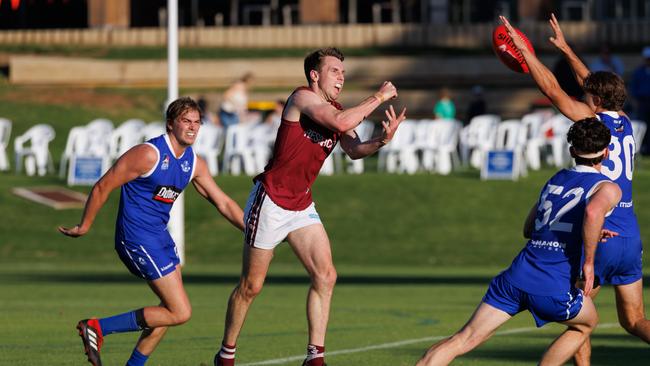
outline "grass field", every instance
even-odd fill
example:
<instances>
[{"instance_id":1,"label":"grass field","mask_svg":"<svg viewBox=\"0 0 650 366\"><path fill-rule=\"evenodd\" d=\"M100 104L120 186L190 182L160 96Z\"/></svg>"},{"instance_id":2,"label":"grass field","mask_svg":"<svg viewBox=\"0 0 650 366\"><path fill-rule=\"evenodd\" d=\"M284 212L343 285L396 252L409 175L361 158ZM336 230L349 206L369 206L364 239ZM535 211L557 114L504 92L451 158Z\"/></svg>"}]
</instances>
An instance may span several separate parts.
<instances>
[{"instance_id":1,"label":"grass field","mask_svg":"<svg viewBox=\"0 0 650 366\"><path fill-rule=\"evenodd\" d=\"M426 175L402 176L369 173L359 176L320 177L313 188L317 207L330 236L339 278L333 302L327 345L329 366L412 365L431 343L453 332L465 322L483 295L490 278L507 266L524 244L521 232L522 223L540 188L553 171L546 168L518 182L479 182L477 171L462 171L448 177ZM56 226L77 224L82 210L57 211L21 199L10 192L13 187L64 185L56 177L32 178L0 172L0 206L5 217L0 222L0 365L86 365L74 326L82 317L110 315L157 302L145 285L126 271L113 251L113 231L119 195L114 192L87 236L74 240L57 233ZM190 188L186 200L187 262L183 275L195 311L189 323L171 330L148 364L164 366L209 365L221 337L227 297L238 279L242 236ZM161 90L72 89L63 94L52 88L10 86L0 79L0 116L14 120L13 137L39 121L53 124L58 135L51 148L56 160L62 153L68 128L101 116L117 122L137 116L148 121L160 119L160 102L165 96ZM287 245L279 246L264 291L254 304L238 344L238 365L300 365L306 342L305 297L309 281ZM521 314L482 347L456 361L458 365L533 365L561 328L553 325L537 330L529 314ZM648 365L650 348L618 327L611 288L605 288L597 302L602 324L594 336L594 365ZM635 205L646 244L650 234L644 225L650 218L650 168L647 163L635 172ZM107 336L103 355L104 365L123 365L135 342L136 333ZM251 186L250 177L216 177L222 188L243 206ZM76 187L85 193L88 187Z\"/></svg>"},{"instance_id":2,"label":"grass field","mask_svg":"<svg viewBox=\"0 0 650 366\"><path fill-rule=\"evenodd\" d=\"M378 175L320 177L313 189L318 207L331 238L339 279L335 293L328 336L329 365L412 365L430 343L460 328L480 300L491 277L507 266L524 242L520 235L523 218L551 170L542 170L519 182L479 182L476 172L469 171L450 177L424 175L406 176ZM0 365L81 365L84 359L73 325L82 317L103 316L154 303L156 298L121 266L112 249L112 231L117 202L116 193L100 213L90 234L74 241L55 232L56 225L77 223L81 210L54 211L10 195L9 187L60 184L55 178L31 179L6 173L0 176L0 201L8 214L1 223L0 312ZM190 189L186 201L187 264L184 277L195 312L190 323L172 330L151 360L150 365L209 365L222 331L227 298L238 277L242 236L232 228ZM298 365L307 339L303 304L309 281L286 244L278 249L265 290L255 302L238 345L238 363L252 365L260 364ZM536 330L529 314L521 314L503 328L508 334L499 334L482 347L457 361L458 365L533 365L561 328L552 325ZM650 352L646 344L626 335L617 323L612 291L607 287L597 300L603 325L594 336L594 365L646 365ZM138 336L126 334L107 337L103 354L105 365L123 364ZM639 220L643 223L650 215L649 172L640 168L635 178ZM217 177L218 183L243 205L250 187L249 177ZM278 363L259 363L273 359Z\"/></svg>"}]
</instances>

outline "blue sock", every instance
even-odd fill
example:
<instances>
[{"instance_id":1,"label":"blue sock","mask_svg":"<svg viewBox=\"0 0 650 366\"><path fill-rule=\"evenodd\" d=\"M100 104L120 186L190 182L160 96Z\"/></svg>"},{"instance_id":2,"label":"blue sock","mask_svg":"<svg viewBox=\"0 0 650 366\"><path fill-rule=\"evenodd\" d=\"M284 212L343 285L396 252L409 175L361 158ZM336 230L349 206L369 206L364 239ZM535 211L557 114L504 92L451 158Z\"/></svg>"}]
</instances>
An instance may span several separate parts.
<instances>
[{"instance_id":1,"label":"blue sock","mask_svg":"<svg viewBox=\"0 0 650 366\"><path fill-rule=\"evenodd\" d=\"M114 333L120 333L125 332L138 331L142 329L136 320L136 310L122 314L100 319L99 321L103 336Z\"/></svg>"},{"instance_id":2,"label":"blue sock","mask_svg":"<svg viewBox=\"0 0 650 366\"><path fill-rule=\"evenodd\" d=\"M135 348L132 353L132 354L130 358L127 362L126 366L144 366L149 357L150 356L144 355L141 353Z\"/></svg>"}]
</instances>

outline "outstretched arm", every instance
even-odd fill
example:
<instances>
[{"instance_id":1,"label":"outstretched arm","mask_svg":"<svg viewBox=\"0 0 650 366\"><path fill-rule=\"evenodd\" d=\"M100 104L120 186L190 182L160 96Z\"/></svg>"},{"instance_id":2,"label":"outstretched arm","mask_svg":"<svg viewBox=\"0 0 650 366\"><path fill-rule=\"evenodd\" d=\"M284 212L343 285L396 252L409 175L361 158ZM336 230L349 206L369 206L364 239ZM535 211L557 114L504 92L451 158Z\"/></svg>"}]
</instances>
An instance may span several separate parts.
<instances>
[{"instance_id":1,"label":"outstretched arm","mask_svg":"<svg viewBox=\"0 0 650 366\"><path fill-rule=\"evenodd\" d=\"M313 121L333 131L344 133L355 128L358 124L384 102L397 96L397 91L394 85L390 82L384 82L378 91L374 95L367 98L358 105L354 107L343 110L339 110L335 108L329 103L321 99L321 97L314 93L306 91L298 91L291 99L288 113L293 113L292 108L297 108L297 113L303 113L310 117Z\"/></svg>"},{"instance_id":2,"label":"outstretched arm","mask_svg":"<svg viewBox=\"0 0 650 366\"><path fill-rule=\"evenodd\" d=\"M195 176L192 181L195 188L200 195L207 199L210 203L216 207L220 214L236 227L243 231L244 229L243 212L239 205L219 188L210 174L208 170L207 165L203 159L197 156Z\"/></svg>"},{"instance_id":3,"label":"outstretched arm","mask_svg":"<svg viewBox=\"0 0 650 366\"><path fill-rule=\"evenodd\" d=\"M555 35L549 38L550 42L554 44L563 54L569 63L575 75L578 84L582 87L585 79L586 79L590 72L588 68L573 51L566 41L562 30L554 14L552 12L549 22L554 34Z\"/></svg>"},{"instance_id":4,"label":"outstretched arm","mask_svg":"<svg viewBox=\"0 0 650 366\"><path fill-rule=\"evenodd\" d=\"M585 118L594 116L593 111L584 103L574 100L566 94L551 71L544 65L539 60L534 53L530 51L523 40L510 24L505 17L500 16L500 19L505 26L514 44L522 54L528 66L531 75L542 93L546 95L559 110L563 114L574 122Z\"/></svg>"},{"instance_id":5,"label":"outstretched arm","mask_svg":"<svg viewBox=\"0 0 650 366\"><path fill-rule=\"evenodd\" d=\"M110 193L116 188L128 182L149 171L157 161L157 154L151 146L145 144L141 144L134 147L121 156L118 160L107 172L93 187L85 206L80 223L71 228L61 226L57 229L65 235L73 237L78 237L87 233L90 229L98 212L105 203L108 198Z\"/></svg>"},{"instance_id":6,"label":"outstretched arm","mask_svg":"<svg viewBox=\"0 0 650 366\"><path fill-rule=\"evenodd\" d=\"M615 183L609 182L605 182L600 185L590 199L585 209L582 232L584 247L584 262L582 270L585 282L584 292L587 297L593 288L594 278L594 267L593 269L595 254L598 243L602 237L602 227L607 213L618 204L621 197L621 190Z\"/></svg>"},{"instance_id":7,"label":"outstretched arm","mask_svg":"<svg viewBox=\"0 0 650 366\"><path fill-rule=\"evenodd\" d=\"M391 141L398 127L405 118L406 108L403 109L399 115L396 115L392 105L385 112L388 121L382 121L382 126L383 128L382 135L376 138L363 142L359 138L358 134L353 130L347 131L341 138L341 147L351 159L358 159L363 158L372 154Z\"/></svg>"}]
</instances>

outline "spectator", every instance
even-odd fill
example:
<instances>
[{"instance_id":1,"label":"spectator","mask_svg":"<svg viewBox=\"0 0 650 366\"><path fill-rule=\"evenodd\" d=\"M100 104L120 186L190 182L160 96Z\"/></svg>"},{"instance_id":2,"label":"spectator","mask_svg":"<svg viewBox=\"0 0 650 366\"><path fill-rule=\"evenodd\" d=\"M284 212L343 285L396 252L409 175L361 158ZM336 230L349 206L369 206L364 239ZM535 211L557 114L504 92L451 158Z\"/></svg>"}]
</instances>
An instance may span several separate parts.
<instances>
[{"instance_id":1,"label":"spectator","mask_svg":"<svg viewBox=\"0 0 650 366\"><path fill-rule=\"evenodd\" d=\"M224 93L219 112L219 119L224 128L228 128L230 126L246 120L249 88L253 77L253 73L247 73L229 87Z\"/></svg>"},{"instance_id":2,"label":"spectator","mask_svg":"<svg viewBox=\"0 0 650 366\"><path fill-rule=\"evenodd\" d=\"M209 107L207 101L203 95L199 95L198 99L197 100L197 104L200 110L202 118L201 122L205 124L206 123L215 123L215 118L214 114L209 111Z\"/></svg>"},{"instance_id":3,"label":"spectator","mask_svg":"<svg viewBox=\"0 0 650 366\"><path fill-rule=\"evenodd\" d=\"M277 100L274 109L269 112L264 119L264 123L272 127L275 133L279 127L281 123L282 114L285 104L285 100Z\"/></svg>"},{"instance_id":4,"label":"spectator","mask_svg":"<svg viewBox=\"0 0 650 366\"><path fill-rule=\"evenodd\" d=\"M483 88L477 85L472 88L471 93L471 99L468 106L467 111L466 120L468 124L474 116L486 114L487 110L486 102L484 97Z\"/></svg>"},{"instance_id":5,"label":"spectator","mask_svg":"<svg viewBox=\"0 0 650 366\"><path fill-rule=\"evenodd\" d=\"M594 60L592 62L589 66L591 72L603 71L607 71L615 73L619 75L619 76L623 76L624 70L624 66L621 60L618 56L611 54L611 50L608 44L603 44L601 47L599 56Z\"/></svg>"},{"instance_id":6,"label":"spectator","mask_svg":"<svg viewBox=\"0 0 650 366\"><path fill-rule=\"evenodd\" d=\"M449 90L446 88L441 88L439 95L439 99L436 103L434 107L434 114L436 119L454 119L456 112L454 103L451 99Z\"/></svg>"},{"instance_id":7,"label":"spectator","mask_svg":"<svg viewBox=\"0 0 650 366\"><path fill-rule=\"evenodd\" d=\"M646 46L642 51L642 55L644 59L644 63L635 69L629 82L631 94L636 101L637 119L650 123L650 46ZM645 155L649 152L647 134L642 145L642 151Z\"/></svg>"}]
</instances>

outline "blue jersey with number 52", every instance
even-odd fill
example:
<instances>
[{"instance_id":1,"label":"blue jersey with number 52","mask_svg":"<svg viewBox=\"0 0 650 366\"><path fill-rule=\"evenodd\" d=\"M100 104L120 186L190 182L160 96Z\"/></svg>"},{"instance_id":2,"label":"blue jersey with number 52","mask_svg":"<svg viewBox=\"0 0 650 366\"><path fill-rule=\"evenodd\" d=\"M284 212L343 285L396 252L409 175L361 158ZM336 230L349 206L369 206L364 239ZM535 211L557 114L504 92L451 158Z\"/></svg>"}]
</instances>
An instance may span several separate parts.
<instances>
[{"instance_id":1,"label":"blue jersey with number 52","mask_svg":"<svg viewBox=\"0 0 650 366\"><path fill-rule=\"evenodd\" d=\"M627 117L622 116L615 112L605 112L597 114L598 118L611 130L611 141L609 147L609 158L603 162L601 172L617 184L618 184L622 192L622 197L616 209L607 219L604 226L608 229L619 233L619 236L626 237L640 237L638 222L634 212L632 193L632 181L633 177L635 148L636 143L633 136L632 126Z\"/></svg>"},{"instance_id":2,"label":"blue jersey with number 52","mask_svg":"<svg viewBox=\"0 0 650 366\"><path fill-rule=\"evenodd\" d=\"M564 169L555 174L545 185L540 195L531 238L506 271L505 274L514 285L522 290L535 295L552 296L564 294L572 289L581 269L582 247L582 230L585 207L598 184L608 181L607 177L599 173L595 168L580 165L570 169Z\"/></svg>"}]
</instances>

